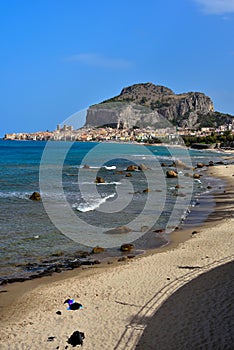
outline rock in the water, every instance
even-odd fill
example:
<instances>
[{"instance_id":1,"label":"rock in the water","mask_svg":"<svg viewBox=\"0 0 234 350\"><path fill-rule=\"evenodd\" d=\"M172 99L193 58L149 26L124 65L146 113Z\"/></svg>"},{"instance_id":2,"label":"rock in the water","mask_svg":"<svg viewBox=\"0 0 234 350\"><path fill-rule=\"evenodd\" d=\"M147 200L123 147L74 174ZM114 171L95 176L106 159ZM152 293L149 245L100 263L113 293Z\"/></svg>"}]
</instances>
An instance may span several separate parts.
<instances>
[{"instance_id":1,"label":"rock in the water","mask_svg":"<svg viewBox=\"0 0 234 350\"><path fill-rule=\"evenodd\" d=\"M165 163L161 163L161 167L166 167L169 166Z\"/></svg>"},{"instance_id":2,"label":"rock in the water","mask_svg":"<svg viewBox=\"0 0 234 350\"><path fill-rule=\"evenodd\" d=\"M85 164L83 166L84 169L89 169L91 167L89 165Z\"/></svg>"},{"instance_id":3,"label":"rock in the water","mask_svg":"<svg viewBox=\"0 0 234 350\"><path fill-rule=\"evenodd\" d=\"M127 171L135 171L139 168L137 166L133 165L129 165L126 170Z\"/></svg>"},{"instance_id":4,"label":"rock in the water","mask_svg":"<svg viewBox=\"0 0 234 350\"><path fill-rule=\"evenodd\" d=\"M214 162L213 161L209 161L209 166L214 166Z\"/></svg>"},{"instance_id":5,"label":"rock in the water","mask_svg":"<svg viewBox=\"0 0 234 350\"><path fill-rule=\"evenodd\" d=\"M206 165L202 163L197 163L197 168L202 168Z\"/></svg>"},{"instance_id":6,"label":"rock in the water","mask_svg":"<svg viewBox=\"0 0 234 350\"><path fill-rule=\"evenodd\" d=\"M29 199L37 201L41 200L41 196L39 192L33 192L31 196L30 195Z\"/></svg>"},{"instance_id":7,"label":"rock in the water","mask_svg":"<svg viewBox=\"0 0 234 350\"><path fill-rule=\"evenodd\" d=\"M170 170L166 172L166 177L169 178L177 178L178 176L178 175L175 171L171 170Z\"/></svg>"},{"instance_id":8,"label":"rock in the water","mask_svg":"<svg viewBox=\"0 0 234 350\"><path fill-rule=\"evenodd\" d=\"M173 163L175 164L177 168L186 169L188 170L192 168L193 167L186 164L180 160L177 160Z\"/></svg>"},{"instance_id":9,"label":"rock in the water","mask_svg":"<svg viewBox=\"0 0 234 350\"><path fill-rule=\"evenodd\" d=\"M176 185L175 188L176 189L182 188L182 186L180 185Z\"/></svg>"},{"instance_id":10,"label":"rock in the water","mask_svg":"<svg viewBox=\"0 0 234 350\"><path fill-rule=\"evenodd\" d=\"M151 191L150 188L147 188L143 190L143 193L147 193Z\"/></svg>"},{"instance_id":11,"label":"rock in the water","mask_svg":"<svg viewBox=\"0 0 234 350\"><path fill-rule=\"evenodd\" d=\"M98 183L105 183L105 182L104 178L100 177L96 177L96 178L95 182Z\"/></svg>"},{"instance_id":12,"label":"rock in the water","mask_svg":"<svg viewBox=\"0 0 234 350\"><path fill-rule=\"evenodd\" d=\"M193 175L194 180L195 179L199 179L200 178L200 174L196 173Z\"/></svg>"},{"instance_id":13,"label":"rock in the water","mask_svg":"<svg viewBox=\"0 0 234 350\"><path fill-rule=\"evenodd\" d=\"M156 233L162 233L166 230L162 229L157 229L153 231Z\"/></svg>"},{"instance_id":14,"label":"rock in the water","mask_svg":"<svg viewBox=\"0 0 234 350\"><path fill-rule=\"evenodd\" d=\"M128 233L133 231L128 227L126 226L120 226L118 227L117 227L113 229L106 231L105 232L105 233L110 234L123 234Z\"/></svg>"},{"instance_id":15,"label":"rock in the water","mask_svg":"<svg viewBox=\"0 0 234 350\"><path fill-rule=\"evenodd\" d=\"M134 249L134 245L129 243L127 244L123 244L120 248L121 251L125 252L132 251L130 250Z\"/></svg>"},{"instance_id":16,"label":"rock in the water","mask_svg":"<svg viewBox=\"0 0 234 350\"><path fill-rule=\"evenodd\" d=\"M184 173L184 176L187 177L193 177L193 174L189 173Z\"/></svg>"},{"instance_id":17,"label":"rock in the water","mask_svg":"<svg viewBox=\"0 0 234 350\"><path fill-rule=\"evenodd\" d=\"M132 177L132 174L130 173L126 173L126 177Z\"/></svg>"},{"instance_id":18,"label":"rock in the water","mask_svg":"<svg viewBox=\"0 0 234 350\"><path fill-rule=\"evenodd\" d=\"M143 171L147 170L149 168L144 164L139 164L138 169L138 170Z\"/></svg>"},{"instance_id":19,"label":"rock in the water","mask_svg":"<svg viewBox=\"0 0 234 350\"><path fill-rule=\"evenodd\" d=\"M103 252L106 250L104 248L97 246L93 248L92 251L93 254L98 254Z\"/></svg>"}]
</instances>

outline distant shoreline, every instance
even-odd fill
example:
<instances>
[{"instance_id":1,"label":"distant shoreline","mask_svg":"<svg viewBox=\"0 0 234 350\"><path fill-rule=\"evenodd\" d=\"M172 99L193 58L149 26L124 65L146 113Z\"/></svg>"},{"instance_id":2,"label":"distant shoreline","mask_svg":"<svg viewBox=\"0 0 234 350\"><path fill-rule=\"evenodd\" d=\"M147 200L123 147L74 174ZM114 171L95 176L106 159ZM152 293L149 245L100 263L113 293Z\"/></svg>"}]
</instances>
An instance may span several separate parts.
<instances>
[{"instance_id":1,"label":"distant shoreline","mask_svg":"<svg viewBox=\"0 0 234 350\"><path fill-rule=\"evenodd\" d=\"M130 145L130 144L142 146L157 146L179 148L185 148L183 149L194 150L207 151L211 151L219 153L234 153L234 149L225 147L223 148L217 148L213 147L197 149L197 148L188 147L185 145L180 144L160 143L156 143L152 144L148 143L133 141L116 141L112 140L104 141L81 141L76 140L72 141L68 140L67 141L63 140L24 140L16 139L12 140L10 139L0 138L0 141L19 142L59 142L82 143L86 142L91 143L106 143L121 144Z\"/></svg>"}]
</instances>

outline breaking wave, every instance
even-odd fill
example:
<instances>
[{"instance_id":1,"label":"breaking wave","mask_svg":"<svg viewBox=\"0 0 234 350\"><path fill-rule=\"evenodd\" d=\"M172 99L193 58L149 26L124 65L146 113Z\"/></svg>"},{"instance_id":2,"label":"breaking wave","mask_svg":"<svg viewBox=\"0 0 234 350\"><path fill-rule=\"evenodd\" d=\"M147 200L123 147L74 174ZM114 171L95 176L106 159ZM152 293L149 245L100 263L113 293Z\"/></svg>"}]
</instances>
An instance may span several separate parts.
<instances>
[{"instance_id":1,"label":"breaking wave","mask_svg":"<svg viewBox=\"0 0 234 350\"><path fill-rule=\"evenodd\" d=\"M0 192L0 198L14 198L25 199L29 199L29 197L32 193L31 191L30 193L24 192Z\"/></svg>"},{"instance_id":2,"label":"breaking wave","mask_svg":"<svg viewBox=\"0 0 234 350\"><path fill-rule=\"evenodd\" d=\"M100 205L105 203L108 199L115 197L115 194L112 194L105 197L96 199L92 199L90 202L80 203L74 203L72 206L72 208L77 210L78 211L83 212L87 212L92 211L100 207Z\"/></svg>"}]
</instances>

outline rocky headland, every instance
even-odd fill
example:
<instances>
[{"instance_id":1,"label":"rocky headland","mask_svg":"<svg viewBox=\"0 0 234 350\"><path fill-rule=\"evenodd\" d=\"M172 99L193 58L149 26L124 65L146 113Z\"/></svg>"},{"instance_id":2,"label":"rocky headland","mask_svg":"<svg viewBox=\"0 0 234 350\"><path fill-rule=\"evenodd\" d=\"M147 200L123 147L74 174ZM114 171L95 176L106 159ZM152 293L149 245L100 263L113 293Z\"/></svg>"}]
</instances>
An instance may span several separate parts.
<instances>
[{"instance_id":1,"label":"rocky headland","mask_svg":"<svg viewBox=\"0 0 234 350\"><path fill-rule=\"evenodd\" d=\"M93 126L97 127L104 126L131 127L135 127L144 128L148 126L157 128L162 127L167 127L171 125L188 128L211 127L217 127L224 124L229 124L233 122L233 116L214 111L214 105L211 98L200 92L189 92L180 94L176 94L170 89L164 86L155 85L151 83L142 83L123 88L119 95L92 106L88 109L86 119L86 126Z\"/></svg>"}]
</instances>

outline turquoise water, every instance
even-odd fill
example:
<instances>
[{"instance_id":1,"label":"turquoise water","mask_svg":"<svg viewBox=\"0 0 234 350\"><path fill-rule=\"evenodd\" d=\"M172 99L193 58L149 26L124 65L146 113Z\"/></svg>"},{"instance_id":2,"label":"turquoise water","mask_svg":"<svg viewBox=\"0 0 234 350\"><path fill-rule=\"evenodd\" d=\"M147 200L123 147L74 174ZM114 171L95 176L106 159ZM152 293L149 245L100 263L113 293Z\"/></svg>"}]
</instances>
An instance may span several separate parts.
<instances>
[{"instance_id":1,"label":"turquoise water","mask_svg":"<svg viewBox=\"0 0 234 350\"><path fill-rule=\"evenodd\" d=\"M198 200L204 192L209 197L207 187L213 180L209 178L196 181L185 176L189 170L179 169L179 180L165 178L166 168L160 166L161 162L169 164L178 159L191 166L198 162L219 161L219 154L207 151L188 151L181 148L154 146L145 147L141 145L81 143L18 141L0 141L0 224L1 244L0 271L2 280L19 277L25 278L41 271L53 263L57 264L62 261L64 265L79 255L81 251L90 251L92 247L98 245L107 247L108 254L117 254L120 243L134 242L137 250L159 246L167 242L169 233L185 219L194 224L189 218L196 218L193 214L187 217L190 210L198 204ZM126 178L126 169L128 165L142 163L147 166L149 170L133 172L131 177ZM128 234L115 235L105 233L120 226L127 226L133 231ZM43 201L31 201L29 197L35 190L41 193ZM96 175L105 178L105 184L95 185ZM165 235L157 235L152 231L166 228ZM180 184L181 189L175 189L176 184ZM84 168L84 163L89 166Z\"/></svg>"}]
</instances>

